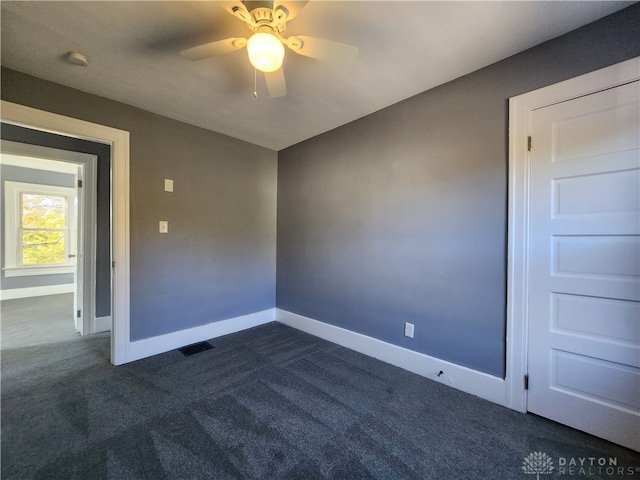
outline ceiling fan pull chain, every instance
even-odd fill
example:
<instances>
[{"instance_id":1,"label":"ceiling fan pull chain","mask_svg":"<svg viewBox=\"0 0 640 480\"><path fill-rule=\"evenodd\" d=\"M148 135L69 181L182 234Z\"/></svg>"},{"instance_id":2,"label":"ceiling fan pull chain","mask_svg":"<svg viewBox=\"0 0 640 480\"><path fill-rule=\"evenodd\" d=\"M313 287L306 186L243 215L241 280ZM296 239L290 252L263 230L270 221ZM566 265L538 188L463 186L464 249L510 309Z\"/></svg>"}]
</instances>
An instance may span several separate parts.
<instances>
[{"instance_id":1,"label":"ceiling fan pull chain","mask_svg":"<svg viewBox=\"0 0 640 480\"><path fill-rule=\"evenodd\" d=\"M254 93L253 91L254 97L258 98L257 97L257 69L254 68Z\"/></svg>"}]
</instances>

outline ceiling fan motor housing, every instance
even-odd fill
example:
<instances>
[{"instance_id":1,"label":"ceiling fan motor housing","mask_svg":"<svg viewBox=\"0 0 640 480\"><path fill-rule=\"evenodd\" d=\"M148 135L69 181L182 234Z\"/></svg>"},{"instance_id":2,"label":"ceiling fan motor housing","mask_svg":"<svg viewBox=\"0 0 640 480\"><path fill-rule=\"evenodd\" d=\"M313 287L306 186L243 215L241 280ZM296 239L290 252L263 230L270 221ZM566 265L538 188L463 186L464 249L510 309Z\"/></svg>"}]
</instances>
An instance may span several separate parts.
<instances>
[{"instance_id":1,"label":"ceiling fan motor housing","mask_svg":"<svg viewBox=\"0 0 640 480\"><path fill-rule=\"evenodd\" d=\"M286 23L289 13L287 9L283 6L278 6L275 11L269 8L263 7L254 8L249 14L251 18L247 18L247 12L238 7L233 8L234 14L247 23L248 28L255 32L271 33L279 35L284 33L286 29Z\"/></svg>"}]
</instances>

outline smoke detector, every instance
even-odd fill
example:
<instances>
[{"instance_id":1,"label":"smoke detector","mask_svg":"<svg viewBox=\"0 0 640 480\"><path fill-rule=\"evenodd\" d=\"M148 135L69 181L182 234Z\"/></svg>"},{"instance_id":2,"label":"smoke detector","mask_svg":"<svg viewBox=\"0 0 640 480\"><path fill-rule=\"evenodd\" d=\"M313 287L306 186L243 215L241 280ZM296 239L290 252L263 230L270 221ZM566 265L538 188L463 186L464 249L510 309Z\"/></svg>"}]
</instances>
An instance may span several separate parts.
<instances>
[{"instance_id":1,"label":"smoke detector","mask_svg":"<svg viewBox=\"0 0 640 480\"><path fill-rule=\"evenodd\" d=\"M88 58L84 55L78 52L68 52L67 55L67 61L72 64L77 66L81 66L86 67L89 63Z\"/></svg>"}]
</instances>

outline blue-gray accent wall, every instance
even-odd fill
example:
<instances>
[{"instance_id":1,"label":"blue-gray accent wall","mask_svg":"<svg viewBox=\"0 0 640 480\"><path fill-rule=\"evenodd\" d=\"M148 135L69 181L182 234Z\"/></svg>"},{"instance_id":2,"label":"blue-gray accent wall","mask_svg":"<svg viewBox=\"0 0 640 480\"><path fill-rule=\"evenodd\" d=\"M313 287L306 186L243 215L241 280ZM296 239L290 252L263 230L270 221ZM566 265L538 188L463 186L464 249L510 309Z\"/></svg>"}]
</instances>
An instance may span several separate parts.
<instances>
[{"instance_id":1,"label":"blue-gray accent wall","mask_svg":"<svg viewBox=\"0 0 640 480\"><path fill-rule=\"evenodd\" d=\"M351 123L279 152L278 190L277 307L499 377L505 372L508 98L640 55L640 7L636 4L613 15ZM403 335L403 322L415 323L415 336L412 340Z\"/></svg>"},{"instance_id":2,"label":"blue-gray accent wall","mask_svg":"<svg viewBox=\"0 0 640 480\"><path fill-rule=\"evenodd\" d=\"M133 341L190 328L275 307L276 197L277 152L147 112L143 110L3 68L1 96L4 100L124 130L130 132L130 337ZM169 221L169 234L160 234L157 228L160 220ZM174 193L164 192L164 178L174 179Z\"/></svg>"}]
</instances>

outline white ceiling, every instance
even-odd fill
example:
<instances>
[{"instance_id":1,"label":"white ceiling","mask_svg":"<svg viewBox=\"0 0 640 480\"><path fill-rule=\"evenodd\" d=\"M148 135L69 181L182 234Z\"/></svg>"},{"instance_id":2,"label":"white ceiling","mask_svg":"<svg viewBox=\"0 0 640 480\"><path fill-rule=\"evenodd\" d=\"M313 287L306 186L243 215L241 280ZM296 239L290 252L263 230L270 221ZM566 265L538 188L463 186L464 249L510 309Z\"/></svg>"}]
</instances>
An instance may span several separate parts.
<instances>
[{"instance_id":1,"label":"white ceiling","mask_svg":"<svg viewBox=\"0 0 640 480\"><path fill-rule=\"evenodd\" d=\"M287 27L286 35L309 35L358 46L359 58L349 65L333 65L287 51L284 63L288 95L274 100L268 96L262 75L258 75L258 98L253 97L254 73L244 50L194 63L179 56L181 49L233 36L251 35L246 25L223 9L223 2L185 1L121 1L115 2L67 1L1 1L1 62L7 67L276 150L280 150L490 64L607 15L634 2L615 1L515 2L339 1L311 1ZM91 59L88 67L72 66L63 58L68 51L79 51Z\"/></svg>"}]
</instances>

